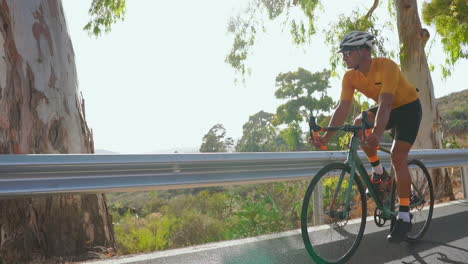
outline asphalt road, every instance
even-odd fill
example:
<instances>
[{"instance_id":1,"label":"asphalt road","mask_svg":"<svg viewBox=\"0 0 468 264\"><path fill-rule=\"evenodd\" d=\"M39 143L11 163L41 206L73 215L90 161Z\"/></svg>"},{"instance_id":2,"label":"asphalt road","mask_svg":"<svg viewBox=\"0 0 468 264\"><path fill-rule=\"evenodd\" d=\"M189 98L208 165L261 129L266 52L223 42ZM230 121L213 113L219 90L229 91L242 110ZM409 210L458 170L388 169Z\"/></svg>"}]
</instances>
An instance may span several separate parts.
<instances>
[{"instance_id":1,"label":"asphalt road","mask_svg":"<svg viewBox=\"0 0 468 264\"><path fill-rule=\"evenodd\" d=\"M424 239L416 244L410 244L406 242L399 244L391 244L386 242L386 237L388 233L388 227L377 228L373 222L368 222L366 226L366 233L357 251L349 262L353 264L372 263L403 263L407 264L428 263L450 263L455 264L468 263L468 202L462 201L435 208L432 223ZM313 263L304 247L299 230L283 233L239 240L209 244L188 248L171 250L139 255L123 257L102 261L85 262L87 263L98 264L136 263L141 264L191 264L195 263L206 264L292 264Z\"/></svg>"}]
</instances>

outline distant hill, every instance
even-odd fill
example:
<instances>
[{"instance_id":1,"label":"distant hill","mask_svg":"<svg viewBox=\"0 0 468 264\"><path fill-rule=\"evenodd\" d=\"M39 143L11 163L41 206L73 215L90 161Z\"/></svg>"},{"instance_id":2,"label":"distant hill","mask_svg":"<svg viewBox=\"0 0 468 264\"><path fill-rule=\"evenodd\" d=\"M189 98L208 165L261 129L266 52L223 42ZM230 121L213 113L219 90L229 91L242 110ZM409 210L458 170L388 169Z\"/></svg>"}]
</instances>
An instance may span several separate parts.
<instances>
[{"instance_id":1,"label":"distant hill","mask_svg":"<svg viewBox=\"0 0 468 264\"><path fill-rule=\"evenodd\" d=\"M163 154L178 153L182 154L183 153L199 153L199 149L198 148L190 147L179 147L181 148L176 148L166 149L153 151L150 153L155 154Z\"/></svg>"},{"instance_id":2,"label":"distant hill","mask_svg":"<svg viewBox=\"0 0 468 264\"><path fill-rule=\"evenodd\" d=\"M117 152L115 152L103 149L95 149L95 154L120 154Z\"/></svg>"},{"instance_id":3,"label":"distant hill","mask_svg":"<svg viewBox=\"0 0 468 264\"><path fill-rule=\"evenodd\" d=\"M446 135L464 135L468 134L468 89L458 92L452 93L446 96L437 99L439 111L442 121L443 130Z\"/></svg>"},{"instance_id":4,"label":"distant hill","mask_svg":"<svg viewBox=\"0 0 468 264\"><path fill-rule=\"evenodd\" d=\"M165 149L157 150L149 152L141 153L142 154L166 154L181 153L179 154L188 153L199 153L199 149L194 147L179 147L181 148L177 148ZM95 154L121 154L123 153L108 150L104 149L96 149L95 152Z\"/></svg>"}]
</instances>

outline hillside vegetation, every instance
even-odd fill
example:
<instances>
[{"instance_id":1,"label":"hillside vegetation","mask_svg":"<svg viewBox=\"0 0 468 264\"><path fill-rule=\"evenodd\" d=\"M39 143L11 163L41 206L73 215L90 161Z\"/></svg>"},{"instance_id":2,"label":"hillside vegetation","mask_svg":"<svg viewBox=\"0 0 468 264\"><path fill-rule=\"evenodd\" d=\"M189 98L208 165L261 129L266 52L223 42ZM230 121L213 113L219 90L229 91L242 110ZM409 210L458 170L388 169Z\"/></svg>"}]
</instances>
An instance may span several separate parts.
<instances>
[{"instance_id":1,"label":"hillside vegetation","mask_svg":"<svg viewBox=\"0 0 468 264\"><path fill-rule=\"evenodd\" d=\"M168 249L201 244L211 242L241 238L299 228L300 205L307 182L303 181L237 186L223 188L205 188L193 189L109 194L108 196L119 253L124 254Z\"/></svg>"},{"instance_id":2,"label":"hillside vegetation","mask_svg":"<svg viewBox=\"0 0 468 264\"><path fill-rule=\"evenodd\" d=\"M458 92L453 93L443 97L437 99L438 103L439 113L441 117L442 121L442 126L444 133L445 137L445 141L455 141L461 147L468 147L468 89Z\"/></svg>"}]
</instances>

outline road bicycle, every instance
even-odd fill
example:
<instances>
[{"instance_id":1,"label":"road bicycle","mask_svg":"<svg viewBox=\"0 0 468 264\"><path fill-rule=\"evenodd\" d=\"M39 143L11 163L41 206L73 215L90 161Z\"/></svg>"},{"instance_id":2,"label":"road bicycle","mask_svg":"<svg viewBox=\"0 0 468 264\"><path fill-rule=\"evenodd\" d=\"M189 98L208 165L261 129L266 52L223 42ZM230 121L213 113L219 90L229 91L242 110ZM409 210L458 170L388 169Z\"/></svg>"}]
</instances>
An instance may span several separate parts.
<instances>
[{"instance_id":1,"label":"road bicycle","mask_svg":"<svg viewBox=\"0 0 468 264\"><path fill-rule=\"evenodd\" d=\"M320 127L315 122L315 118L311 117L309 122L311 137L315 139L320 131L343 131L352 133L346 162L340 163L330 163L317 172L309 184L303 201L301 215L301 225L302 237L307 251L316 263L344 263L349 260L356 251L363 237L366 224L368 211L373 212L374 223L379 227L383 227L389 221L391 230L396 220L399 205L393 168L390 173L392 180L382 184L375 190L366 170L358 155L358 149L360 144L359 131L363 132L364 140L366 129L373 127L367 120L367 112L363 111L362 116L362 125L357 126L348 124L335 127ZM411 178L410 216L413 224L411 232L407 236L406 241L415 242L421 239L428 229L432 218L434 202L434 195L432 182L428 170L420 160L410 159L408 162ZM389 150L379 145L378 150L391 154ZM370 196L374 202L368 201L366 196Z\"/></svg>"}]
</instances>

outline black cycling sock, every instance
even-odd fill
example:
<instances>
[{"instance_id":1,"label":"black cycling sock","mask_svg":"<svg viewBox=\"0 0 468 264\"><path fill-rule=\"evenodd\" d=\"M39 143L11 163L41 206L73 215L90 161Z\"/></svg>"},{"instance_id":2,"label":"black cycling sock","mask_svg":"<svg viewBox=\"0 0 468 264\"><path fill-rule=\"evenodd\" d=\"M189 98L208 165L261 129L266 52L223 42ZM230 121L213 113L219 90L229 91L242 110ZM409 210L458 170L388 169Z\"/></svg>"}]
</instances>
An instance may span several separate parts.
<instances>
[{"instance_id":1,"label":"black cycling sock","mask_svg":"<svg viewBox=\"0 0 468 264\"><path fill-rule=\"evenodd\" d=\"M371 162L372 167L375 167L379 165L380 164L380 160L378 160L374 162Z\"/></svg>"},{"instance_id":2,"label":"black cycling sock","mask_svg":"<svg viewBox=\"0 0 468 264\"><path fill-rule=\"evenodd\" d=\"M404 206L400 205L399 208L399 212L409 212L409 206Z\"/></svg>"}]
</instances>

